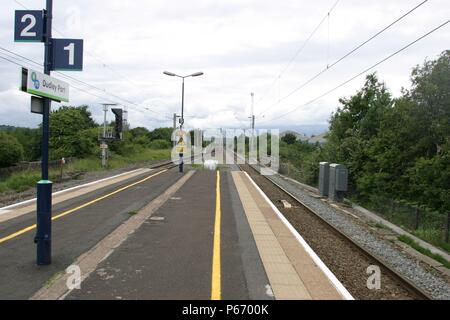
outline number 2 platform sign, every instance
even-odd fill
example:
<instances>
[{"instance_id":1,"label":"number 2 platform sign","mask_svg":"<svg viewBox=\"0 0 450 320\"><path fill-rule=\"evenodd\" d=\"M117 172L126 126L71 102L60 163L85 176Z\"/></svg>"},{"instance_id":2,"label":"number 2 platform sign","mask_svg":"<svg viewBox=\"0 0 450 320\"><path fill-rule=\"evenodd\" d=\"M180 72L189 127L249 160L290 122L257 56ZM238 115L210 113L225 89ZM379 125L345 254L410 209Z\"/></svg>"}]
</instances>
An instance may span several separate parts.
<instances>
[{"instance_id":1,"label":"number 2 platform sign","mask_svg":"<svg viewBox=\"0 0 450 320\"><path fill-rule=\"evenodd\" d=\"M79 39L51 39L51 42L53 57L51 66L51 70L64 71L82 71L83 67L83 40ZM15 25L14 40L17 42L44 42L44 20L45 10L17 10L15 13Z\"/></svg>"},{"instance_id":2,"label":"number 2 platform sign","mask_svg":"<svg viewBox=\"0 0 450 320\"><path fill-rule=\"evenodd\" d=\"M15 13L15 34L14 38L16 42L44 42L44 37L43 32L44 28L43 11L35 10L16 10Z\"/></svg>"}]
</instances>

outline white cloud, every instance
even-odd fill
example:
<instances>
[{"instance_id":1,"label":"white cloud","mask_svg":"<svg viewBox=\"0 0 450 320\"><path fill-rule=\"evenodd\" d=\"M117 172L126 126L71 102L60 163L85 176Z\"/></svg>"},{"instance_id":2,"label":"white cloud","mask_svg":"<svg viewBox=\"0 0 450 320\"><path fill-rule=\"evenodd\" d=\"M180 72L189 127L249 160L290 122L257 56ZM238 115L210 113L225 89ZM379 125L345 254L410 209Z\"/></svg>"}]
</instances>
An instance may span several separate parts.
<instances>
[{"instance_id":1,"label":"white cloud","mask_svg":"<svg viewBox=\"0 0 450 320\"><path fill-rule=\"evenodd\" d=\"M366 1L342 0L330 16L330 42L328 42L328 23L324 23L308 45L274 86L270 86L287 63L335 1L331 0L304 1L288 0L277 1L251 0L195 0L187 1L163 0L119 1L55 0L54 36L83 38L85 42L85 64L83 73L66 73L142 106L128 105L131 126L169 126L173 112L180 112L181 80L162 75L162 71L167 70L182 74L200 71L205 72L205 76L186 80L186 124L195 127L235 127L247 124L250 111L250 92L255 92L256 113L259 114L332 62L419 3L419 0L372 0ZM448 0L435 0L427 3L397 25L303 89L269 109L257 122L268 120L308 101L337 85L448 19ZM393 93L399 94L401 87L409 86L409 75L412 67L422 62L426 57L433 58L449 47L450 30L448 26L376 69ZM29 97L17 90L19 67L0 59L0 71L2 75L0 86L0 123L19 125L38 125L38 116L29 114ZM330 113L338 107L338 98L354 93L364 81L360 78L324 98L277 121L262 123L269 126L312 125L327 123ZM43 46L38 44L13 43L13 11L21 8L12 0L3 0L0 5L0 46L11 50L39 62L43 60ZM109 95L88 88L75 82L72 84L103 97L99 98L71 88L71 105L88 104L97 120L103 119L99 103L106 101ZM21 0L27 7L37 9L43 6L44 0ZM146 106L158 112L153 113L141 107ZM108 100L119 100L110 95Z\"/></svg>"}]
</instances>

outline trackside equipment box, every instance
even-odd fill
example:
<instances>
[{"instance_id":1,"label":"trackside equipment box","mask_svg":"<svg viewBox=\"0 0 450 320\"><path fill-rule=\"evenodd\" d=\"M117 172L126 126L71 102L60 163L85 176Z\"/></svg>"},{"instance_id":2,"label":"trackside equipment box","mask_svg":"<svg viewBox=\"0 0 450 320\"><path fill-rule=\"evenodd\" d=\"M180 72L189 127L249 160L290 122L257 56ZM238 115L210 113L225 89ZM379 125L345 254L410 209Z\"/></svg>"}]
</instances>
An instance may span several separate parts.
<instances>
[{"instance_id":1,"label":"trackside equipment box","mask_svg":"<svg viewBox=\"0 0 450 320\"><path fill-rule=\"evenodd\" d=\"M338 164L330 164L329 181L329 199L336 202L343 202L345 194L348 190L348 171L346 167L342 165Z\"/></svg>"}]
</instances>

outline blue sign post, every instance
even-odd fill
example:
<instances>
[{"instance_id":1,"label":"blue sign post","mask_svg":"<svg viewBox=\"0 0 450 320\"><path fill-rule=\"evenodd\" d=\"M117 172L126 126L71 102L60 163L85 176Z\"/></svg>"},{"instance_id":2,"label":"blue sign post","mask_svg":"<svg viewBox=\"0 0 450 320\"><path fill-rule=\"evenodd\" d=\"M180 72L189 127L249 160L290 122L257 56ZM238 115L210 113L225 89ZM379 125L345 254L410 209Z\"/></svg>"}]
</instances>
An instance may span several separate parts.
<instances>
[{"instance_id":1,"label":"blue sign post","mask_svg":"<svg viewBox=\"0 0 450 320\"><path fill-rule=\"evenodd\" d=\"M58 39L52 39L52 16L53 0L46 0L46 10L42 11L26 10L19 10L15 12L15 41L23 41L44 42L45 46L44 63L44 74L49 76L52 70L82 70L82 60L83 44L82 40ZM42 103L43 104L42 113L43 117L42 126L42 149L41 180L37 184L37 223L35 241L37 245L37 265L47 265L51 264L52 222L52 183L49 179L49 170L48 166L49 158L49 131L51 103L51 99L45 96ZM37 78L32 76L31 81L38 81Z\"/></svg>"},{"instance_id":2,"label":"blue sign post","mask_svg":"<svg viewBox=\"0 0 450 320\"><path fill-rule=\"evenodd\" d=\"M52 202L52 183L49 179L48 161L49 157L49 122L51 103L50 98L43 98L43 105L42 140L42 148L41 179L37 184L37 224L35 242L37 245L37 265L47 265L51 264L51 248L52 234L51 230ZM52 25L52 0L47 0L45 14L44 13L45 25L44 40L45 44L44 61L44 73L50 76L51 64L51 47Z\"/></svg>"}]
</instances>

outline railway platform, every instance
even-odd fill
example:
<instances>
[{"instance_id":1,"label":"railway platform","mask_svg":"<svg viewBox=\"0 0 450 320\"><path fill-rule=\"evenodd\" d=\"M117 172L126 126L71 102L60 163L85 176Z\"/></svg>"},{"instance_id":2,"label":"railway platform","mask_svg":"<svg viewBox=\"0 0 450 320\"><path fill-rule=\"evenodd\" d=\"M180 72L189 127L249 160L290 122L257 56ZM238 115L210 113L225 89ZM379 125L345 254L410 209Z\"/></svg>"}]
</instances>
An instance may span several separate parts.
<instances>
[{"instance_id":1,"label":"railway platform","mask_svg":"<svg viewBox=\"0 0 450 320\"><path fill-rule=\"evenodd\" d=\"M55 193L53 211L53 256L51 265L43 267L35 266L35 247L33 240L35 229L35 204L33 199L0 210L0 268L8 277L0 278L0 299L156 299L201 300L321 300L353 299L348 292L247 174L235 166L223 166L217 171L187 169L185 173L179 173L177 168L169 164L164 167L144 168Z\"/></svg>"},{"instance_id":2,"label":"railway platform","mask_svg":"<svg viewBox=\"0 0 450 320\"><path fill-rule=\"evenodd\" d=\"M71 274L63 274L33 295L32 299L116 299L241 300L330 300L353 299L346 290L246 173L230 168L219 171L198 170L187 173L162 195L151 202L107 237L77 259L74 264L80 267L83 280L78 288L68 290L66 285ZM134 221L134 225L125 227Z\"/></svg>"},{"instance_id":3,"label":"railway platform","mask_svg":"<svg viewBox=\"0 0 450 320\"><path fill-rule=\"evenodd\" d=\"M258 250L272 289L276 299L303 300L330 300L353 299L347 291L309 246L245 172L234 171L232 175L253 234Z\"/></svg>"}]
</instances>

